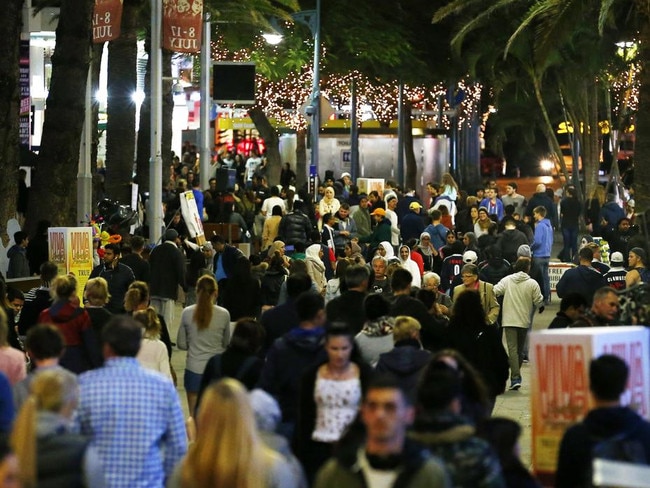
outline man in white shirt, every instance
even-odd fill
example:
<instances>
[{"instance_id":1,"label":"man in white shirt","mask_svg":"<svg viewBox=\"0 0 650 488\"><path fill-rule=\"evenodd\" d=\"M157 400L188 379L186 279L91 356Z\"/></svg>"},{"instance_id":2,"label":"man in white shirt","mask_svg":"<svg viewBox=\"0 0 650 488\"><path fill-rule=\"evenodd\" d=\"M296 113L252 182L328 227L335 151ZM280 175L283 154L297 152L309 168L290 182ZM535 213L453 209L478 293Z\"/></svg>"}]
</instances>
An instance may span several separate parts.
<instances>
[{"instance_id":1,"label":"man in white shirt","mask_svg":"<svg viewBox=\"0 0 650 488\"><path fill-rule=\"evenodd\" d=\"M260 165L262 161L257 151L254 148L251 152L251 156L247 159L245 167L245 179L247 188L252 187L252 182L255 172Z\"/></svg>"},{"instance_id":2,"label":"man in white shirt","mask_svg":"<svg viewBox=\"0 0 650 488\"><path fill-rule=\"evenodd\" d=\"M280 196L279 188L276 186L272 186L270 189L271 196L263 201L261 209L261 214L265 217L271 215L273 207L280 206L282 210L283 216L286 212L286 207L285 202Z\"/></svg>"}]
</instances>

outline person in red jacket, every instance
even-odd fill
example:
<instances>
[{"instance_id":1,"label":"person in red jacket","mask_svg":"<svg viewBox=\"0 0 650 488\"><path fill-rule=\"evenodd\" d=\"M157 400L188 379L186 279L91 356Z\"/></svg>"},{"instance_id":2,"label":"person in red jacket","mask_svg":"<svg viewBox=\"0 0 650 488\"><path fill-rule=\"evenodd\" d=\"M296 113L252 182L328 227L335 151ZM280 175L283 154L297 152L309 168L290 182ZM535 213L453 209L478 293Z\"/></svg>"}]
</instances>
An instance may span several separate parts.
<instances>
[{"instance_id":1,"label":"person in red jacket","mask_svg":"<svg viewBox=\"0 0 650 488\"><path fill-rule=\"evenodd\" d=\"M85 309L80 307L76 290L77 282L75 277L71 275L60 275L53 281L52 286L54 293L54 301L50 307L42 311L39 317L39 324L51 324L58 328L64 337L65 349L59 364L74 373L79 374L102 364L101 354L96 346L97 342L92 329L90 317Z\"/></svg>"}]
</instances>

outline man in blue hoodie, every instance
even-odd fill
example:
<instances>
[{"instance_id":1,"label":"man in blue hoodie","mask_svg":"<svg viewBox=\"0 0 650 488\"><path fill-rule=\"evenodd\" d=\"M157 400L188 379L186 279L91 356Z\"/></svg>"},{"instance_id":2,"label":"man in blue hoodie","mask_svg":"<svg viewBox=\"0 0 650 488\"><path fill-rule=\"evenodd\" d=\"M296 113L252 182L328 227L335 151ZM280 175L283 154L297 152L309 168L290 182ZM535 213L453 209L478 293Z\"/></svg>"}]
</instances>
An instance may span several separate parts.
<instances>
[{"instance_id":1,"label":"man in blue hoodie","mask_svg":"<svg viewBox=\"0 0 650 488\"><path fill-rule=\"evenodd\" d=\"M549 264L554 237L551 222L546 218L547 212L545 206L536 206L533 211L533 217L535 222L534 241L531 247L533 254L533 260L539 267L541 271L543 280L542 293L544 297L545 304L550 304L550 291Z\"/></svg>"}]
</instances>

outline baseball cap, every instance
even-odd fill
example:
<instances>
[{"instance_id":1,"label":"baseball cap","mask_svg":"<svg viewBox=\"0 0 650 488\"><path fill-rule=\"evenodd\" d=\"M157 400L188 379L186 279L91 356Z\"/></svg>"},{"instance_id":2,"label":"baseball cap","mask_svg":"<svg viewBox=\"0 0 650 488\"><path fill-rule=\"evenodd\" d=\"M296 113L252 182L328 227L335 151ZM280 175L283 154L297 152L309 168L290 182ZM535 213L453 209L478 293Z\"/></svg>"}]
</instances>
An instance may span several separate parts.
<instances>
[{"instance_id":1,"label":"baseball cap","mask_svg":"<svg viewBox=\"0 0 650 488\"><path fill-rule=\"evenodd\" d=\"M370 214L372 215L376 215L385 216L386 214L385 210L382 208L377 208Z\"/></svg>"},{"instance_id":2,"label":"baseball cap","mask_svg":"<svg viewBox=\"0 0 650 488\"><path fill-rule=\"evenodd\" d=\"M214 249L214 248L211 242L205 242L201 248L202 251L213 251Z\"/></svg>"},{"instance_id":3,"label":"baseball cap","mask_svg":"<svg viewBox=\"0 0 650 488\"><path fill-rule=\"evenodd\" d=\"M421 209L422 207L422 205L418 202L415 201L410 203L409 208L410 210Z\"/></svg>"},{"instance_id":4,"label":"baseball cap","mask_svg":"<svg viewBox=\"0 0 650 488\"><path fill-rule=\"evenodd\" d=\"M624 265L625 261L622 253L617 251L611 254L610 259L611 264L613 265L617 264L618 265Z\"/></svg>"},{"instance_id":5,"label":"baseball cap","mask_svg":"<svg viewBox=\"0 0 650 488\"><path fill-rule=\"evenodd\" d=\"M348 172L343 172L341 175L341 180L344 177L351 177L351 174Z\"/></svg>"},{"instance_id":6,"label":"baseball cap","mask_svg":"<svg viewBox=\"0 0 650 488\"><path fill-rule=\"evenodd\" d=\"M469 250L463 254L462 258L464 263L469 264L473 264L477 262L478 258L478 256L475 251Z\"/></svg>"}]
</instances>

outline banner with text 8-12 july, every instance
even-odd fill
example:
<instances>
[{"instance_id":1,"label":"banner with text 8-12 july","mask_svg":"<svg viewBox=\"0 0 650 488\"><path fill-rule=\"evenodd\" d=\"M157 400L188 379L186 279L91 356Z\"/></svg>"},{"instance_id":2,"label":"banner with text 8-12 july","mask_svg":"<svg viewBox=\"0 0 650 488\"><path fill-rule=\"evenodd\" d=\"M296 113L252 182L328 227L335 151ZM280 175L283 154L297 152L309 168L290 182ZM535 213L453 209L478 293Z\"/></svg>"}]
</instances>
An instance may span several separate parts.
<instances>
[{"instance_id":1,"label":"banner with text 8-12 july","mask_svg":"<svg viewBox=\"0 0 650 488\"><path fill-rule=\"evenodd\" d=\"M88 227L80 227L76 228L64 227L48 228L48 234L49 260L56 264L59 270L59 274L64 274L68 273L74 275L77 281L77 295L83 304L83 291L89 278L93 268L93 251L92 228Z\"/></svg>"},{"instance_id":2,"label":"banner with text 8-12 july","mask_svg":"<svg viewBox=\"0 0 650 488\"><path fill-rule=\"evenodd\" d=\"M202 29L203 0L165 0L163 3L163 17L162 40L163 48L174 52L195 53L201 51Z\"/></svg>"}]
</instances>

